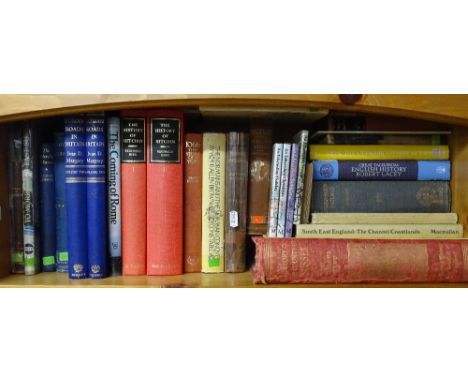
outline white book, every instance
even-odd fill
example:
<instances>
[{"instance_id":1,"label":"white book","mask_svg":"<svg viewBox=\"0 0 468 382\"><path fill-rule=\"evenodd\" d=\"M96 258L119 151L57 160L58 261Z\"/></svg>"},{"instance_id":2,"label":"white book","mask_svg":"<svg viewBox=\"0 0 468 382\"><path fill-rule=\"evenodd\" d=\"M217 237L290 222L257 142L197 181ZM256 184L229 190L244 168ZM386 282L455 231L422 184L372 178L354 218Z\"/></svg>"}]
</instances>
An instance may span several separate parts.
<instances>
[{"instance_id":1,"label":"white book","mask_svg":"<svg viewBox=\"0 0 468 382\"><path fill-rule=\"evenodd\" d=\"M277 230L278 212L280 192L281 170L282 162L283 144L279 143L275 143L273 146L272 161L270 191L269 211L268 228L268 237L277 237Z\"/></svg>"},{"instance_id":2,"label":"white book","mask_svg":"<svg viewBox=\"0 0 468 382\"><path fill-rule=\"evenodd\" d=\"M283 146L282 162L281 169L280 190L278 211L277 232L276 237L285 237L286 224L287 206L289 178L291 154L291 144L285 143Z\"/></svg>"}]
</instances>

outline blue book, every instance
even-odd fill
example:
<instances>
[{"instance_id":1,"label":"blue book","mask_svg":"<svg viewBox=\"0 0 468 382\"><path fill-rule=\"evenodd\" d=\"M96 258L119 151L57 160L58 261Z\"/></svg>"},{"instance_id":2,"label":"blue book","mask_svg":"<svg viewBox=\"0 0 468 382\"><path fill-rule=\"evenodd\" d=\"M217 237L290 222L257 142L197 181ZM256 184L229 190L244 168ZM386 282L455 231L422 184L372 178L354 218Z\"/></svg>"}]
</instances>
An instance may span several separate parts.
<instances>
[{"instance_id":1,"label":"blue book","mask_svg":"<svg viewBox=\"0 0 468 382\"><path fill-rule=\"evenodd\" d=\"M65 179L66 201L67 234L67 238L69 261L68 270L70 278L79 279L88 277L88 238L87 221L86 152L86 138L84 117L79 116L64 119L65 129Z\"/></svg>"},{"instance_id":2,"label":"blue book","mask_svg":"<svg viewBox=\"0 0 468 382\"><path fill-rule=\"evenodd\" d=\"M110 274L114 276L122 274L121 239L121 178L120 165L121 157L120 148L121 144L120 127L120 118L117 116L109 116L107 120L107 172L108 202L107 206L108 214L109 247L110 267Z\"/></svg>"},{"instance_id":3,"label":"blue book","mask_svg":"<svg viewBox=\"0 0 468 382\"><path fill-rule=\"evenodd\" d=\"M317 160L313 161L314 171L314 180L435 180L446 181L450 180L450 172L451 170L450 161L446 160L423 160L419 161L415 160Z\"/></svg>"},{"instance_id":4,"label":"blue book","mask_svg":"<svg viewBox=\"0 0 468 382\"><path fill-rule=\"evenodd\" d=\"M88 274L90 278L101 278L105 277L107 273L106 268L106 243L107 239L106 222L106 154L105 125L104 115L102 114L87 115L86 120L86 162L87 184L87 224L88 254Z\"/></svg>"},{"instance_id":5,"label":"blue book","mask_svg":"<svg viewBox=\"0 0 468 382\"><path fill-rule=\"evenodd\" d=\"M55 192L55 203L56 225L56 256L57 272L68 272L68 258L67 235L66 206L65 185L65 151L64 147L65 137L64 133L62 131L54 133L54 148Z\"/></svg>"},{"instance_id":6,"label":"blue book","mask_svg":"<svg viewBox=\"0 0 468 382\"><path fill-rule=\"evenodd\" d=\"M40 147L39 166L40 207L41 231L41 240L42 246L41 250L42 264L42 270L45 272L56 272L56 227L55 204L55 192L54 169L53 144L47 143L42 143Z\"/></svg>"}]
</instances>

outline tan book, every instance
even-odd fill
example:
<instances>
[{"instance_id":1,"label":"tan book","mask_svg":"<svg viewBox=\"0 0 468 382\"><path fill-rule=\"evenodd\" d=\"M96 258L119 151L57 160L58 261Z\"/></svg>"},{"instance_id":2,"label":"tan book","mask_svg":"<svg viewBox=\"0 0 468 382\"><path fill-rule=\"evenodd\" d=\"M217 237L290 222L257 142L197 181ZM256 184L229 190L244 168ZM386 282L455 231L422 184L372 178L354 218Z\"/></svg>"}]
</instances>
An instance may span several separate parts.
<instances>
[{"instance_id":1,"label":"tan book","mask_svg":"<svg viewBox=\"0 0 468 382\"><path fill-rule=\"evenodd\" d=\"M306 165L304 181L304 189L301 214L301 219L300 224L308 224L310 221L310 215L312 198L313 176L313 163L309 161Z\"/></svg>"},{"instance_id":2,"label":"tan book","mask_svg":"<svg viewBox=\"0 0 468 382\"><path fill-rule=\"evenodd\" d=\"M456 213L311 213L311 223L314 224L456 224L458 221L458 217Z\"/></svg>"}]
</instances>

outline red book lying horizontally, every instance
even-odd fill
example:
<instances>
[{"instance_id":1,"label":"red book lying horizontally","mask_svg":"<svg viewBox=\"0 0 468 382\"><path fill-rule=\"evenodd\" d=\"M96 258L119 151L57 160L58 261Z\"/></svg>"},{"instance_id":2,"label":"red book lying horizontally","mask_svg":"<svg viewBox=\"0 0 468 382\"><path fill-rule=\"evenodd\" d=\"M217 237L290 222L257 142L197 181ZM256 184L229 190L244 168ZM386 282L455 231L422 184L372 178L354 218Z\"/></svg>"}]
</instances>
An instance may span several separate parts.
<instances>
[{"instance_id":1,"label":"red book lying horizontally","mask_svg":"<svg viewBox=\"0 0 468 382\"><path fill-rule=\"evenodd\" d=\"M149 127L147 149L148 153L147 168L147 275L175 275L183 273L183 144L184 140L183 131L183 113L177 111L161 110L150 110L148 114L148 123Z\"/></svg>"}]
</instances>

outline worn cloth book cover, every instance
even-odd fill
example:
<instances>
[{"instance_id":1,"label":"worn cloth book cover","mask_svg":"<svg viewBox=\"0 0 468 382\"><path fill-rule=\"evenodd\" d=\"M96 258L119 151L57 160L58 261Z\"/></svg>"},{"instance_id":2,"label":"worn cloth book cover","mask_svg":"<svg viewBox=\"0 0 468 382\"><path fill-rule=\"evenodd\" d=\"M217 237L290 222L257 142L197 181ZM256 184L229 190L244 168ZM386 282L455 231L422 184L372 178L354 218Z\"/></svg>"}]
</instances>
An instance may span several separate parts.
<instances>
[{"instance_id":1,"label":"worn cloth book cover","mask_svg":"<svg viewBox=\"0 0 468 382\"><path fill-rule=\"evenodd\" d=\"M428 282L432 283L445 282L468 282L468 262L466 258L468 251L468 239L428 240L376 240L354 239L299 239L295 238L273 239L254 236L256 247L256 263L253 269L253 278L255 283L333 283L381 283Z\"/></svg>"},{"instance_id":2,"label":"worn cloth book cover","mask_svg":"<svg viewBox=\"0 0 468 382\"><path fill-rule=\"evenodd\" d=\"M444 161L432 160L423 161L409 160L378 160L374 161L368 160L317 160L313 161L314 171L314 180L446 180L450 180L451 166L448 160Z\"/></svg>"},{"instance_id":3,"label":"worn cloth book cover","mask_svg":"<svg viewBox=\"0 0 468 382\"><path fill-rule=\"evenodd\" d=\"M122 273L121 216L121 142L120 119L118 115L109 115L106 120L107 126L107 203L108 233L109 237L108 242L109 266L109 275L116 276L123 274Z\"/></svg>"},{"instance_id":4,"label":"worn cloth book cover","mask_svg":"<svg viewBox=\"0 0 468 382\"><path fill-rule=\"evenodd\" d=\"M313 180L314 168L312 162L308 162L306 165L306 169L304 183L304 188L303 203L301 213L301 224L306 224L310 222L311 204L312 198Z\"/></svg>"},{"instance_id":5,"label":"worn cloth book cover","mask_svg":"<svg viewBox=\"0 0 468 382\"><path fill-rule=\"evenodd\" d=\"M313 213L311 221L312 224L392 224L456 224L458 221L458 217L456 213L399 213L392 212L388 213Z\"/></svg>"},{"instance_id":6,"label":"worn cloth book cover","mask_svg":"<svg viewBox=\"0 0 468 382\"><path fill-rule=\"evenodd\" d=\"M48 142L40 144L39 165L40 204L41 234L41 246L42 270L45 272L56 272L56 234L55 195L55 180L54 167L53 144Z\"/></svg>"},{"instance_id":7,"label":"worn cloth book cover","mask_svg":"<svg viewBox=\"0 0 468 382\"><path fill-rule=\"evenodd\" d=\"M122 221L122 275L146 275L146 231L147 227L146 212L146 197L147 187L146 160L147 156L146 149L146 110L130 110L121 112L121 135L122 139L121 152L121 183L122 203L121 207Z\"/></svg>"},{"instance_id":8,"label":"worn cloth book cover","mask_svg":"<svg viewBox=\"0 0 468 382\"><path fill-rule=\"evenodd\" d=\"M292 237L295 206L297 186L298 173L299 157L299 144L291 144L291 155L288 188L287 201L286 216L285 237Z\"/></svg>"},{"instance_id":9,"label":"worn cloth book cover","mask_svg":"<svg viewBox=\"0 0 468 382\"><path fill-rule=\"evenodd\" d=\"M225 214L225 272L244 272L246 267L246 246L247 224L247 206L248 184L249 162L248 158L249 154L249 137L247 133L236 131L231 131L226 134L227 141L226 148L226 157Z\"/></svg>"},{"instance_id":10,"label":"worn cloth book cover","mask_svg":"<svg viewBox=\"0 0 468 382\"><path fill-rule=\"evenodd\" d=\"M65 179L66 201L67 234L68 256L68 267L69 277L75 279L80 279L88 277L88 231L87 184L86 145L85 118L81 115L67 117L64 119L65 137Z\"/></svg>"},{"instance_id":11,"label":"worn cloth book cover","mask_svg":"<svg viewBox=\"0 0 468 382\"><path fill-rule=\"evenodd\" d=\"M303 199L304 197L304 185L305 169L307 158L307 149L309 137L309 130L302 130L296 134L294 138L294 143L299 144L299 155L298 168L297 179L296 194L295 203L294 220L294 224L299 224L301 219Z\"/></svg>"},{"instance_id":12,"label":"worn cloth book cover","mask_svg":"<svg viewBox=\"0 0 468 382\"><path fill-rule=\"evenodd\" d=\"M449 183L445 181L315 181L313 191L313 212L450 212L451 200L451 193Z\"/></svg>"},{"instance_id":13,"label":"worn cloth book cover","mask_svg":"<svg viewBox=\"0 0 468 382\"><path fill-rule=\"evenodd\" d=\"M11 272L20 274L24 273L24 253L23 220L23 202L22 179L22 130L19 125L9 129L8 156L9 186L9 213L10 235L10 248Z\"/></svg>"},{"instance_id":14,"label":"worn cloth book cover","mask_svg":"<svg viewBox=\"0 0 468 382\"><path fill-rule=\"evenodd\" d=\"M268 237L276 237L277 235L278 216L279 204L281 182L281 178L283 149L283 143L276 143L273 145L272 160L272 165L270 181L269 206L268 229Z\"/></svg>"},{"instance_id":15,"label":"worn cloth book cover","mask_svg":"<svg viewBox=\"0 0 468 382\"><path fill-rule=\"evenodd\" d=\"M291 147L292 145L288 143L284 143L283 148L281 169L280 184L280 189L278 207L278 219L277 224L276 237L285 237L286 221L288 194L289 177L291 157Z\"/></svg>"},{"instance_id":16,"label":"worn cloth book cover","mask_svg":"<svg viewBox=\"0 0 468 382\"><path fill-rule=\"evenodd\" d=\"M203 164L202 217L202 272L209 273L215 273L224 272L224 241L225 197L225 171L226 149L226 137L224 133L208 132L203 133Z\"/></svg>"},{"instance_id":17,"label":"worn cloth book cover","mask_svg":"<svg viewBox=\"0 0 468 382\"><path fill-rule=\"evenodd\" d=\"M67 229L66 206L65 173L65 137L62 126L62 131L56 131L54 134L54 165L55 187L55 203L56 225L56 256L57 272L68 272L68 260Z\"/></svg>"},{"instance_id":18,"label":"worn cloth book cover","mask_svg":"<svg viewBox=\"0 0 468 382\"><path fill-rule=\"evenodd\" d=\"M183 273L183 190L184 186L183 177L184 120L182 112L166 110L148 111L148 134L147 151L148 155L147 164L147 275L178 275Z\"/></svg>"}]
</instances>

